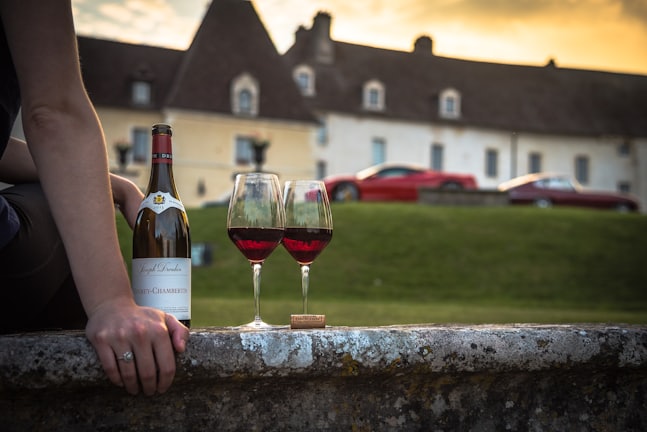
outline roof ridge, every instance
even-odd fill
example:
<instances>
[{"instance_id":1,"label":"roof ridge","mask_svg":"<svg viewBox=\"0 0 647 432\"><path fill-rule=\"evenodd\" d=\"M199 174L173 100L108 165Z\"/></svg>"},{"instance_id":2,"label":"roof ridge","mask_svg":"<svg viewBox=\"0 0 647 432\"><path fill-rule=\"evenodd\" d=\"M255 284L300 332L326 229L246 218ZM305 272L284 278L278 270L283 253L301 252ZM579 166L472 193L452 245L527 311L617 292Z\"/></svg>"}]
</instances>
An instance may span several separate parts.
<instances>
[{"instance_id":1,"label":"roof ridge","mask_svg":"<svg viewBox=\"0 0 647 432\"><path fill-rule=\"evenodd\" d=\"M230 88L232 80L244 72L250 73L261 84L261 94L258 117L285 118L310 122L315 121L296 86L282 56L278 52L251 2L247 0L214 0L210 5L185 55L165 102L166 107L184 107L221 112L231 112L230 99Z\"/></svg>"},{"instance_id":2,"label":"roof ridge","mask_svg":"<svg viewBox=\"0 0 647 432\"><path fill-rule=\"evenodd\" d=\"M557 67L554 61L542 66L494 62L439 56L430 52L404 51L329 39L334 50L333 59L326 64L319 62L313 51L317 46L315 38L329 37L328 33L322 35L301 27L296 35L294 45L283 55L292 66L305 63L313 68L317 87L315 95L305 100L313 109L357 115L427 123L439 123L538 133L636 136L647 137L647 76L626 73ZM366 111L361 104L362 90L369 79L377 79L383 84L385 102L383 111ZM460 115L451 119L442 117L439 106L442 90L454 88L460 96Z\"/></svg>"}]
</instances>

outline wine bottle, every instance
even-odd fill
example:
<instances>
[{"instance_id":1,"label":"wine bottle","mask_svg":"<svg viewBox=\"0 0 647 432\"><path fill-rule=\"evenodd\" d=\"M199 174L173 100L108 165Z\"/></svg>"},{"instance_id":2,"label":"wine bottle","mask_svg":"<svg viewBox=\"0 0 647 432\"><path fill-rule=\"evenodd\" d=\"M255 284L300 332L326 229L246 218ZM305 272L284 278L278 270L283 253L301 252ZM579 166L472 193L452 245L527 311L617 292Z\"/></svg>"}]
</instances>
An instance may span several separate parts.
<instances>
[{"instance_id":1,"label":"wine bottle","mask_svg":"<svg viewBox=\"0 0 647 432\"><path fill-rule=\"evenodd\" d=\"M133 232L132 287L136 304L157 308L175 316L181 322L189 328L191 317L191 243L188 219L174 182L172 167L172 131L170 126L165 124L157 124L152 127L152 164L150 178L145 198L140 205Z\"/></svg>"}]
</instances>

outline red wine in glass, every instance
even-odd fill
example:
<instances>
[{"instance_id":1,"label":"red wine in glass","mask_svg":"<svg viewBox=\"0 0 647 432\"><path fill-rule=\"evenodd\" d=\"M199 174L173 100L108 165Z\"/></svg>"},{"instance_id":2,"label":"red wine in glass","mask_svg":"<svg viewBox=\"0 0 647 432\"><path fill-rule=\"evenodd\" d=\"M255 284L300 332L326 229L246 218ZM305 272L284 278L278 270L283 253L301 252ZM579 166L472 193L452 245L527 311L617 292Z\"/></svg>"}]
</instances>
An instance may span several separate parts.
<instances>
[{"instance_id":1,"label":"red wine in glass","mask_svg":"<svg viewBox=\"0 0 647 432\"><path fill-rule=\"evenodd\" d=\"M228 235L234 244L251 263L260 263L264 261L280 243L283 236L283 230L271 228L248 228L238 227L228 229Z\"/></svg>"},{"instance_id":2,"label":"red wine in glass","mask_svg":"<svg viewBox=\"0 0 647 432\"><path fill-rule=\"evenodd\" d=\"M301 265L310 265L328 244L331 240L332 236L332 229L322 228L286 228L283 240L283 245L293 258Z\"/></svg>"}]
</instances>

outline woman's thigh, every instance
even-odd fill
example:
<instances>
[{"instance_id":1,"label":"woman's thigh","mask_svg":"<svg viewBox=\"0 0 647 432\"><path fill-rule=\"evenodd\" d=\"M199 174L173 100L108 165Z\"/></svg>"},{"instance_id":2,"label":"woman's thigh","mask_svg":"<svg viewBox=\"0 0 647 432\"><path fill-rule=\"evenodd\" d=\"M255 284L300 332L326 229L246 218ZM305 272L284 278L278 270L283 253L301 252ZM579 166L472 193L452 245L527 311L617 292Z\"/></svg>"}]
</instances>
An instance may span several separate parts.
<instances>
[{"instance_id":1,"label":"woman's thigh","mask_svg":"<svg viewBox=\"0 0 647 432\"><path fill-rule=\"evenodd\" d=\"M20 228L14 239L0 251L0 296L4 311L0 316L1 328L26 330L48 328L74 328L83 324L84 314L73 280L63 244L51 214L45 197L38 183L30 183L11 187L0 192L18 214L20 221Z\"/></svg>"}]
</instances>

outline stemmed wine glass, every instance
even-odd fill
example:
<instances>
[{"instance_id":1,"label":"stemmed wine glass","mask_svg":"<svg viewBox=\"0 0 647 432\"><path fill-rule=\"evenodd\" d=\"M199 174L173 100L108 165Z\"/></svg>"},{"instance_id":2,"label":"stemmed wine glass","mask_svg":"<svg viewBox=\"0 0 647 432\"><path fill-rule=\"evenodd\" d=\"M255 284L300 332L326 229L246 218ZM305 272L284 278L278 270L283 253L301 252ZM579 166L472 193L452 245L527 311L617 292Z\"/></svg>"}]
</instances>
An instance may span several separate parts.
<instances>
[{"instance_id":1,"label":"stemmed wine glass","mask_svg":"<svg viewBox=\"0 0 647 432\"><path fill-rule=\"evenodd\" d=\"M254 304L255 310L254 320L242 327L257 329L270 329L275 327L263 322L260 315L260 294L261 268L264 261L280 243L284 235L285 219L285 214L281 196L281 189L277 175L266 173L237 174L229 205L227 220L228 235L235 245L249 261L252 267L253 273Z\"/></svg>"},{"instance_id":2,"label":"stemmed wine glass","mask_svg":"<svg viewBox=\"0 0 647 432\"><path fill-rule=\"evenodd\" d=\"M285 233L283 239L283 246L301 267L302 279L303 314L307 314L307 300L309 285L309 277L310 265L328 244L331 240L333 227L331 210L325 186L322 181L308 180L295 180L286 182L283 199L286 215Z\"/></svg>"}]
</instances>

